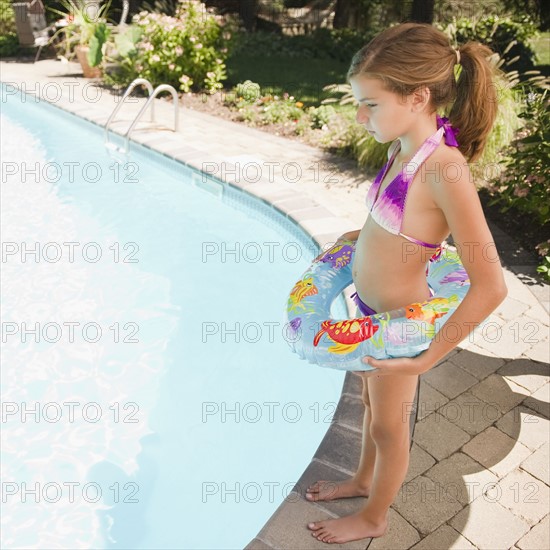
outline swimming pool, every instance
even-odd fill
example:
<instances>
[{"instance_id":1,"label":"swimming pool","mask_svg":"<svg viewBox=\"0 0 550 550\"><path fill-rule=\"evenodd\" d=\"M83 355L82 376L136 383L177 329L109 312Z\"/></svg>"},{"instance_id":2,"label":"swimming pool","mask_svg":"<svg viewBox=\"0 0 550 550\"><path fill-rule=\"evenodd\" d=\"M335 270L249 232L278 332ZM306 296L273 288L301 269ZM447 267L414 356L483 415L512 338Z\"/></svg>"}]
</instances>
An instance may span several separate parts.
<instances>
[{"instance_id":1,"label":"swimming pool","mask_svg":"<svg viewBox=\"0 0 550 550\"><path fill-rule=\"evenodd\" d=\"M2 546L16 548L241 548L252 539L300 477L327 428L340 395L343 373L311 367L289 352L283 322L284 297L312 258L313 246L298 227L259 200L140 146L132 145L132 156L123 164L116 163L103 149L101 129L50 106L12 96L2 102L2 497L3 505Z\"/></svg>"}]
</instances>

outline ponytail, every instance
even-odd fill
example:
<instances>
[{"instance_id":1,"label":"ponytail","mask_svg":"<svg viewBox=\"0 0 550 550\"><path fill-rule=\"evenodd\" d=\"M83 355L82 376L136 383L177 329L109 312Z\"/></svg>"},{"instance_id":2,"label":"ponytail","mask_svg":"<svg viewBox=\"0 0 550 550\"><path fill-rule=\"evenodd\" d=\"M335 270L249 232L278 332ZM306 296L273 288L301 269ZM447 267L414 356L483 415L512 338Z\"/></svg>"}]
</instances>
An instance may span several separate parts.
<instances>
[{"instance_id":1,"label":"ponytail","mask_svg":"<svg viewBox=\"0 0 550 550\"><path fill-rule=\"evenodd\" d=\"M459 149L470 162L477 160L481 155L485 147L498 112L498 98L495 80L496 71L488 59L493 53L490 48L477 42L470 41L459 48L460 60L460 72L456 87L456 98L449 113L449 119L452 125L459 129L458 139Z\"/></svg>"}]
</instances>

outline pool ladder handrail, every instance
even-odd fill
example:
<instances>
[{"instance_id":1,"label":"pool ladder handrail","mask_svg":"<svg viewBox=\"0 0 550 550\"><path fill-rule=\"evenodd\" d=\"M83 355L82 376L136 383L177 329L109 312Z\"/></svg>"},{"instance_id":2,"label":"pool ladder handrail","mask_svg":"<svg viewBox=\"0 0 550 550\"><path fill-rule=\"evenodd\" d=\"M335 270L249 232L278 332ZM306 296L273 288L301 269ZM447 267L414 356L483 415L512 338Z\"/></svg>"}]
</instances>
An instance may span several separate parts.
<instances>
[{"instance_id":1,"label":"pool ladder handrail","mask_svg":"<svg viewBox=\"0 0 550 550\"><path fill-rule=\"evenodd\" d=\"M140 85L145 86L148 92L149 97L153 92L153 87L151 83L146 79L142 78L137 78L131 82L125 91L120 101L112 112L107 121L104 128L104 140L106 145L110 144L109 143L109 134L108 134L110 125L112 124L116 115L121 108L127 98L133 91L136 87ZM151 109L150 121L153 122L154 120L154 104Z\"/></svg>"},{"instance_id":2,"label":"pool ladder handrail","mask_svg":"<svg viewBox=\"0 0 550 550\"><path fill-rule=\"evenodd\" d=\"M105 146L123 154L127 154L129 150L129 141L131 133L149 106L151 104L151 110L150 121L154 123L154 105L153 100L161 93L166 91L171 93L174 105L174 132L179 131L179 120L178 97L177 92L173 86L166 84L162 84L153 89L152 85L147 79L139 78L133 81L128 87L120 103L115 108L108 120L105 126ZM121 107L123 103L137 85L143 85L148 89L149 96L147 100L135 117L123 137L125 141L125 148L118 147L109 141L109 127L118 111Z\"/></svg>"}]
</instances>

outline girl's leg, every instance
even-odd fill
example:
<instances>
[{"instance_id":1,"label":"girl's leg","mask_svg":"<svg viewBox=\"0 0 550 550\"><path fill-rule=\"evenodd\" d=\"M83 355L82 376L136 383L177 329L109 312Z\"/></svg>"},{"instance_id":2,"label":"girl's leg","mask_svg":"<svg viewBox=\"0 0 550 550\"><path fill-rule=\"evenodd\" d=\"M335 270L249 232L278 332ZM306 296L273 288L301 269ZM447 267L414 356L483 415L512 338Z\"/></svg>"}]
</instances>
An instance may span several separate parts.
<instances>
[{"instance_id":1,"label":"girl's leg","mask_svg":"<svg viewBox=\"0 0 550 550\"><path fill-rule=\"evenodd\" d=\"M307 489L305 498L312 501L335 500L333 499L363 496L368 496L370 491L373 475L376 456L376 447L370 432L371 413L368 389L368 378L362 377L363 383L363 388L362 397L365 407L363 421L362 443L360 461L356 474L352 478L339 482L321 480L311 485Z\"/></svg>"},{"instance_id":2,"label":"girl's leg","mask_svg":"<svg viewBox=\"0 0 550 550\"><path fill-rule=\"evenodd\" d=\"M376 446L376 460L369 498L364 508L358 513L339 519L322 521L309 524L313 536L325 542L341 543L368 537L383 536L387 527L387 513L397 494L405 478L409 461L409 425L408 412L413 402L419 376L401 375L368 377L368 392L371 404L372 418L370 425L371 436Z\"/></svg>"}]
</instances>

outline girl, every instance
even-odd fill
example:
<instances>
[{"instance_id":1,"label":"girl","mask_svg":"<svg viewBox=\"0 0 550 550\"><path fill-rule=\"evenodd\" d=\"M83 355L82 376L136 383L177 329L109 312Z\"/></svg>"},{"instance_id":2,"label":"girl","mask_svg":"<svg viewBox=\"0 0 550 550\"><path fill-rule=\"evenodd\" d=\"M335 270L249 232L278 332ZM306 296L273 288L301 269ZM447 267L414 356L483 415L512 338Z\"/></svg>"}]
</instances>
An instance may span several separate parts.
<instances>
[{"instance_id":1,"label":"girl","mask_svg":"<svg viewBox=\"0 0 550 550\"><path fill-rule=\"evenodd\" d=\"M414 398L419 376L440 361L502 302L507 292L498 256L466 163L480 158L496 116L497 102L493 70L487 58L493 52L479 43L469 42L457 50L452 48L447 37L430 25L406 23L385 30L354 55L348 74L353 93L359 104L356 118L379 143L393 142L388 153L389 161L377 176L366 197L369 215L362 229L345 234L339 240L356 240L353 276L357 292L354 297L362 316L395 309L411 303L426 301L431 295L425 276L427 262L450 232L472 285L452 318L452 336L445 338L445 325L426 351L416 357L381 360L366 357L362 360L376 370L357 373L363 380L364 419L361 457L356 475L342 483L318 481L307 489L306 499L313 501L359 496L369 497L362 511L350 516L307 524L313 536L326 543L339 543L386 534L388 510L395 498L406 475L409 461L409 421L403 413ZM450 123L436 114L436 110L451 104ZM461 72L457 83L454 75L455 64L461 64Z\"/></svg>"}]
</instances>

